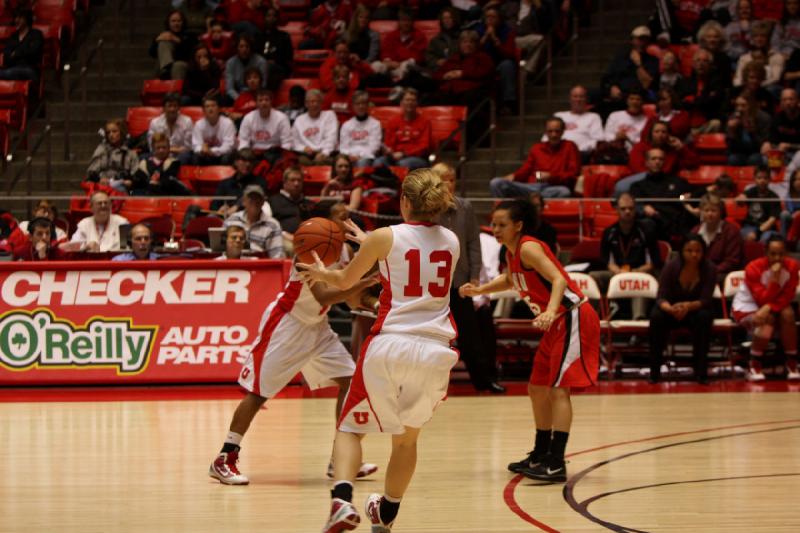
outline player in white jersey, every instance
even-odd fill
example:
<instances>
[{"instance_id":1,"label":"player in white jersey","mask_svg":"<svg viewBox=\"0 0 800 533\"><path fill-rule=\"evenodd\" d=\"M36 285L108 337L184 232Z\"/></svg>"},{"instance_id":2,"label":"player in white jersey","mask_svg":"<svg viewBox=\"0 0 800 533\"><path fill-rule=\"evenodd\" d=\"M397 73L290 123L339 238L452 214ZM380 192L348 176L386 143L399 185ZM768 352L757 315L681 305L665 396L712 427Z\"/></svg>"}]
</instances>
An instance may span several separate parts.
<instances>
[{"instance_id":1,"label":"player in white jersey","mask_svg":"<svg viewBox=\"0 0 800 533\"><path fill-rule=\"evenodd\" d=\"M374 277L362 279L346 290L326 288L319 285L312 287L301 279L293 264L289 280L283 290L267 308L261 319L258 336L247 357L239 376L239 382L248 392L235 411L222 449L209 468L209 475L226 485L244 485L250 482L238 469L237 464L241 441L251 422L267 399L274 396L300 371L310 388L315 389L336 385L340 390L337 405L337 418L340 412L343 400L355 368L352 358L328 323L327 314L330 305L358 297L363 290L378 282ZM378 470L374 464L363 463L358 470L358 478L368 475ZM333 467L329 464L328 476L333 477Z\"/></svg>"},{"instance_id":2,"label":"player in white jersey","mask_svg":"<svg viewBox=\"0 0 800 533\"><path fill-rule=\"evenodd\" d=\"M392 454L386 473L384 496L373 494L367 499L366 512L374 532L389 532L416 466L416 444L421 427L431 418L436 407L446 395L450 371L459 356L450 346L456 335L449 307L451 277L459 257L459 242L454 232L431 222L452 205L452 195L437 174L429 169L418 169L409 173L403 184L400 202L402 215L406 223L380 229L365 237L361 247L347 267L341 270L327 270L319 260L313 265L298 265L304 278L344 290L356 283L377 262L379 266L382 288L379 313L370 338L364 344L340 418L334 446L334 483L330 516L322 533L335 533L356 528L361 518L352 503L353 482L361 462L361 439L366 432L392 433Z\"/></svg>"}]
</instances>

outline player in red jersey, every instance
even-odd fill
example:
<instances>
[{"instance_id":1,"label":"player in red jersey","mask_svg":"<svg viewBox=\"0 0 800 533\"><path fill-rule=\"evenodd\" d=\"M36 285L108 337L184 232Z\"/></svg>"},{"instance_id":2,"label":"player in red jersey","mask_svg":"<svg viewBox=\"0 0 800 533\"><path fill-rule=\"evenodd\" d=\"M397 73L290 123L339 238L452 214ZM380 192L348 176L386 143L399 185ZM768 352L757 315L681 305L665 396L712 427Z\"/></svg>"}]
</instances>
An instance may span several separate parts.
<instances>
[{"instance_id":1,"label":"player in red jersey","mask_svg":"<svg viewBox=\"0 0 800 533\"><path fill-rule=\"evenodd\" d=\"M301 269L305 268L304 278L320 282L344 290L353 285L378 262L382 287L379 313L370 338L365 341L339 421L334 447L334 483L330 516L322 532L333 533L355 529L360 522L360 517L352 502L353 484L361 459L361 438L366 432L392 433L392 453L386 472L384 495L372 494L366 501L366 512L374 533L390 533L401 501L414 473L417 454L417 440L422 426L431 418L436 407L446 396L450 372L459 357L450 346L456 334L449 308L451 279L459 256L459 240L453 232L432 222L452 204L452 197L446 184L431 169L418 169L409 173L403 183L400 204L405 223L378 229L364 238L361 248L343 270L327 270L319 260L313 265L297 265Z\"/></svg>"},{"instance_id":2,"label":"player in red jersey","mask_svg":"<svg viewBox=\"0 0 800 533\"><path fill-rule=\"evenodd\" d=\"M533 479L562 483L567 479L564 455L572 420L570 388L594 385L597 376L599 360L599 320L594 310L547 246L528 234L537 224L535 209L527 201L503 201L495 209L492 216L492 227L495 238L506 247L507 271L488 283L478 286L468 283L459 288L462 296L475 296L514 288L535 314L533 326L545 331L535 355L528 390L532 402L536 431L534 449L521 461L509 464L509 470Z\"/></svg>"}]
</instances>

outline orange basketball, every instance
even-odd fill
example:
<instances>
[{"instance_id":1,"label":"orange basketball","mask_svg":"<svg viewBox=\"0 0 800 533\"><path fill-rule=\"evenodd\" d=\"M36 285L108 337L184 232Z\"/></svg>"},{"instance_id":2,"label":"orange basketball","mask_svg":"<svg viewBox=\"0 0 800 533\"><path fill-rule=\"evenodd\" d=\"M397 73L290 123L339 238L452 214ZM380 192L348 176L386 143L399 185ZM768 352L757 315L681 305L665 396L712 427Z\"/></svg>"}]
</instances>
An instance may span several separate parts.
<instances>
[{"instance_id":1,"label":"orange basketball","mask_svg":"<svg viewBox=\"0 0 800 533\"><path fill-rule=\"evenodd\" d=\"M294 235L294 251L300 263L314 263L312 252L314 250L327 267L339 260L344 240L344 234L337 224L325 218L315 217L301 223Z\"/></svg>"}]
</instances>

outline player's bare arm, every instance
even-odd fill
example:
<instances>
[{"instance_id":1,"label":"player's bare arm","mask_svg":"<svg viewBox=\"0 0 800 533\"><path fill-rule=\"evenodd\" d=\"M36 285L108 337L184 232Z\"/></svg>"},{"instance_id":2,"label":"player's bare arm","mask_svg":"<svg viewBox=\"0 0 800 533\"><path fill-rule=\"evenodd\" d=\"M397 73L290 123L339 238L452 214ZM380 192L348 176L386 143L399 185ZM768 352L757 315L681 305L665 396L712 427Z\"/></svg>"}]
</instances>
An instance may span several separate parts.
<instances>
[{"instance_id":1,"label":"player's bare arm","mask_svg":"<svg viewBox=\"0 0 800 533\"><path fill-rule=\"evenodd\" d=\"M313 295L320 305L325 306L329 306L338 303L347 301L356 296L360 299L360 295L364 290L373 285L379 283L379 278L374 275L360 279L356 284L349 288L344 290L328 287L318 284L314 284L310 287Z\"/></svg>"},{"instance_id":2,"label":"player's bare arm","mask_svg":"<svg viewBox=\"0 0 800 533\"><path fill-rule=\"evenodd\" d=\"M332 287L347 289L356 284L373 266L379 260L385 259L391 249L393 238L392 230L388 228L381 228L367 235L360 249L349 264L343 270L328 270L315 254L316 262L312 264L297 263L297 267L303 280L309 282L323 282Z\"/></svg>"},{"instance_id":3,"label":"player's bare arm","mask_svg":"<svg viewBox=\"0 0 800 533\"><path fill-rule=\"evenodd\" d=\"M567 281L562 275L554 263L548 258L540 244L533 242L524 242L520 252L522 265L527 268L533 268L551 284L551 291L547 309L538 315L533 322L534 326L543 330L547 330L557 317L557 313L567 285Z\"/></svg>"},{"instance_id":4,"label":"player's bare arm","mask_svg":"<svg viewBox=\"0 0 800 533\"><path fill-rule=\"evenodd\" d=\"M470 282L462 285L459 289L459 295L462 297L472 297L511 289L513 285L508 275L504 273L498 276L494 279L482 285L474 284Z\"/></svg>"}]
</instances>

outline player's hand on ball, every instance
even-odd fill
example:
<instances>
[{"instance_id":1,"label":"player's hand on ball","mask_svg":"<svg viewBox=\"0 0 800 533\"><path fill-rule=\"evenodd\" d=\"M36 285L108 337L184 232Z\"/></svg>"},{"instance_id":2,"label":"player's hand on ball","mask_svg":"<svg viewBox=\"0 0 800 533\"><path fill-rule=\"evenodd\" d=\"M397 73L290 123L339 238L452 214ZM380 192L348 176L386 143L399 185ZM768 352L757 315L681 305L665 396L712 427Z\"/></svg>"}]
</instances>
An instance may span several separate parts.
<instances>
[{"instance_id":1,"label":"player's hand on ball","mask_svg":"<svg viewBox=\"0 0 800 533\"><path fill-rule=\"evenodd\" d=\"M547 311L545 311L540 314L534 318L532 325L536 328L545 331L549 330L556 317L554 313Z\"/></svg>"},{"instance_id":2,"label":"player's hand on ball","mask_svg":"<svg viewBox=\"0 0 800 533\"><path fill-rule=\"evenodd\" d=\"M343 222L348 231L346 238L360 245L366 239L367 235L359 226L352 221L349 219Z\"/></svg>"},{"instance_id":3,"label":"player's hand on ball","mask_svg":"<svg viewBox=\"0 0 800 533\"><path fill-rule=\"evenodd\" d=\"M478 286L472 283L466 283L459 288L459 294L462 298L478 296L481 294L478 290Z\"/></svg>"},{"instance_id":4,"label":"player's hand on ball","mask_svg":"<svg viewBox=\"0 0 800 533\"><path fill-rule=\"evenodd\" d=\"M297 263L296 267L301 278L305 282L307 282L312 285L317 282L323 281L324 276L328 271L324 264L319 257L316 251L311 251L313 258L314 256L315 263L311 264L307 263Z\"/></svg>"}]
</instances>

